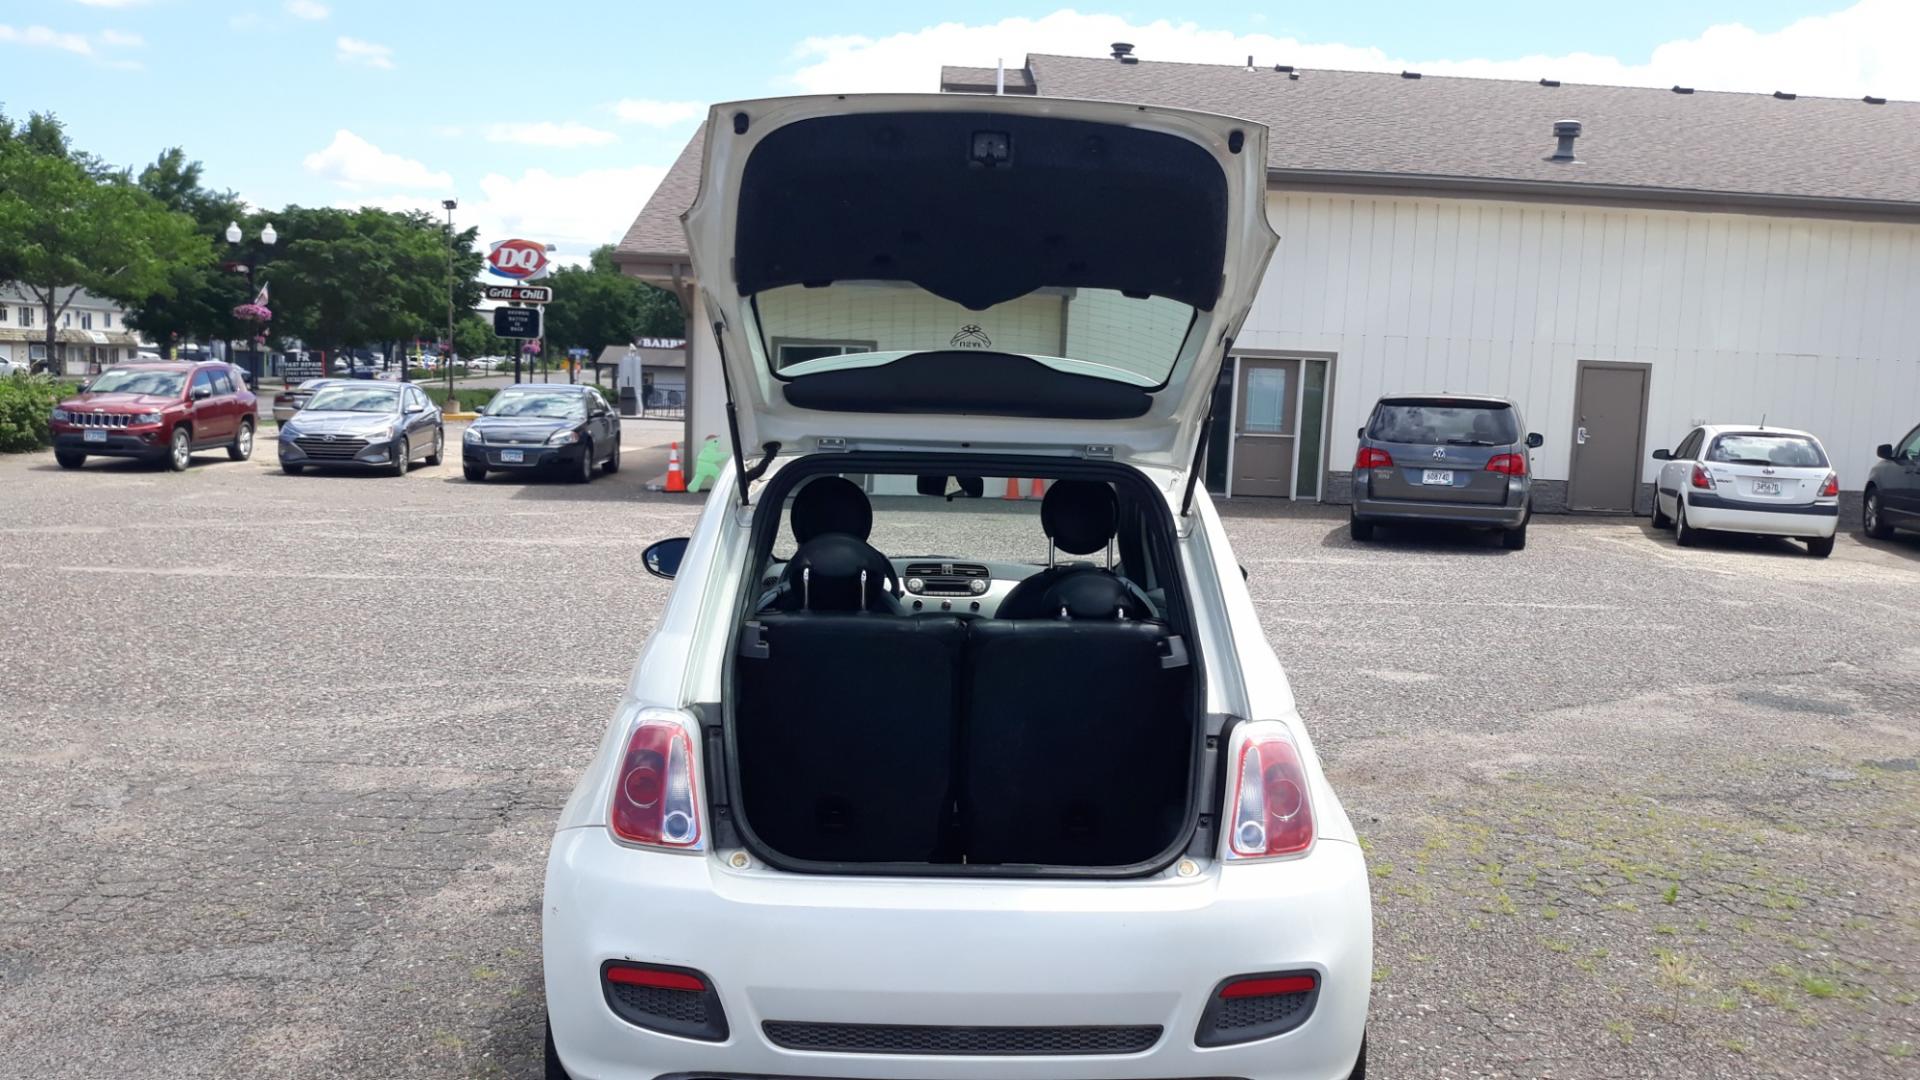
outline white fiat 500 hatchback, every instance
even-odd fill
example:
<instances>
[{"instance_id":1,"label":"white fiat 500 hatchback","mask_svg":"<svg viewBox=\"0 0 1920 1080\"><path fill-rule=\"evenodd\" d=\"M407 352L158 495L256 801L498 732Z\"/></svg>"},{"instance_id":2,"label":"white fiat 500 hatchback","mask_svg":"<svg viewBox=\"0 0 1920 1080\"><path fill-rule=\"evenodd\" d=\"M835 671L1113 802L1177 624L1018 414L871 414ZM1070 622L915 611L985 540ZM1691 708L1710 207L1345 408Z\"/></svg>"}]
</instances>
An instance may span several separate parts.
<instances>
[{"instance_id":1,"label":"white fiat 500 hatchback","mask_svg":"<svg viewBox=\"0 0 1920 1080\"><path fill-rule=\"evenodd\" d=\"M1820 441L1808 432L1761 426L1708 425L1692 429L1673 450L1657 449L1651 457L1661 462L1653 500L1653 524L1658 528L1674 528L1679 545L1693 547L1711 532L1733 532L1800 539L1814 557L1826 558L1833 550L1839 517L1839 480Z\"/></svg>"},{"instance_id":2,"label":"white fiat 500 hatchback","mask_svg":"<svg viewBox=\"0 0 1920 1080\"><path fill-rule=\"evenodd\" d=\"M646 568L676 581L605 736L564 809L551 848L542 909L549 1076L591 1080L746 1077L1345 1080L1364 1076L1372 942L1367 874L1358 839L1324 773L1199 473L1219 371L1276 242L1264 212L1267 131L1239 119L1114 103L945 95L789 98L718 106L709 117L702 188L686 218L702 319L720 346L735 453L690 536L649 548Z\"/></svg>"}]
</instances>

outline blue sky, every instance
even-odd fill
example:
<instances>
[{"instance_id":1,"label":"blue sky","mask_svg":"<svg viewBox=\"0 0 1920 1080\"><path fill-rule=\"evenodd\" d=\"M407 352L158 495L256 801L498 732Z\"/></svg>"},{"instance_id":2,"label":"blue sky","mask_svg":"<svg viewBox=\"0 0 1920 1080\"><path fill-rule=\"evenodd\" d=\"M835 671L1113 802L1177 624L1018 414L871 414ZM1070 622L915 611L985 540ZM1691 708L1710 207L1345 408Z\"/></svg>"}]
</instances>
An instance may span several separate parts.
<instances>
[{"instance_id":1,"label":"blue sky","mask_svg":"<svg viewBox=\"0 0 1920 1080\"><path fill-rule=\"evenodd\" d=\"M1239 63L1251 52L1263 62L1520 77L1819 93L1920 96L1910 45L1920 38L1920 0L1623 0L1570 6L1536 0L1232 3L1064 7L999 3L923 9L897 3L642 3L631 0L577 0L521 5L384 0L0 0L0 102L10 114L56 111L80 145L120 164L143 163L171 144L204 161L209 181L260 204L431 205L450 195L462 200L461 218L495 239L516 233L558 244L566 256L617 238L712 101L819 90L936 89L938 63L1017 63L1026 51L1101 55L1110 40L1132 40L1142 57Z\"/></svg>"}]
</instances>

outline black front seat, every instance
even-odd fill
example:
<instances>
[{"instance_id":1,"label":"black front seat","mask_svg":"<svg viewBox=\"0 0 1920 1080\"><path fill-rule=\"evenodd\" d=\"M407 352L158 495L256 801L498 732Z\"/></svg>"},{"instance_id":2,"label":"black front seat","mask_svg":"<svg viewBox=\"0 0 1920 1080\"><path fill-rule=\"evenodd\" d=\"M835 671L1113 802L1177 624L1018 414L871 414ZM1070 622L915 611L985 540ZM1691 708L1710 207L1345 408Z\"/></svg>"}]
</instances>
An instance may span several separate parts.
<instances>
[{"instance_id":1,"label":"black front seat","mask_svg":"<svg viewBox=\"0 0 1920 1080\"><path fill-rule=\"evenodd\" d=\"M806 483L796 494L788 520L800 549L786 564L774 589L760 601L760 611L852 611L897 612L898 585L891 562L867 542L873 522L870 503L859 486L840 476L822 476Z\"/></svg>"},{"instance_id":2,"label":"black front seat","mask_svg":"<svg viewBox=\"0 0 1920 1080\"><path fill-rule=\"evenodd\" d=\"M1049 567L1014 586L995 613L999 619L1059 618L1064 607L1069 618L1150 618L1154 615L1137 594L1109 570L1087 564L1056 566L1050 551ZM1107 549L1117 531L1118 501L1111 486L1101 481L1059 480L1048 490L1041 508L1041 522L1052 549L1075 555L1087 555ZM1112 586L1091 582L1068 589L1068 583L1079 578L1095 578ZM1112 597L1112 603L1099 607L1096 602L1103 596Z\"/></svg>"}]
</instances>

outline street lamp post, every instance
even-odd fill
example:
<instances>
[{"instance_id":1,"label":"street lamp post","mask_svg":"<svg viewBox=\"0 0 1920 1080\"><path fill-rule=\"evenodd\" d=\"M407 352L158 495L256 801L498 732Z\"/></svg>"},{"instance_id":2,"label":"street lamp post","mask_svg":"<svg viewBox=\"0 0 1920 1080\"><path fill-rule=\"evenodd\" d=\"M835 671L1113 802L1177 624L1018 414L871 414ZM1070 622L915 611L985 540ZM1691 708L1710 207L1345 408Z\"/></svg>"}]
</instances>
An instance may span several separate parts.
<instances>
[{"instance_id":1,"label":"street lamp post","mask_svg":"<svg viewBox=\"0 0 1920 1080\"><path fill-rule=\"evenodd\" d=\"M270 221L262 229L258 236L259 246L251 253L241 252L246 262L235 268L246 274L248 290L247 304L254 303L257 297L256 275L258 258L260 254L277 243L277 234ZM251 381L257 390L261 375L261 361L257 340L258 334L249 334ZM243 234L237 222L230 222L225 232L225 240L236 248L242 243Z\"/></svg>"},{"instance_id":2,"label":"street lamp post","mask_svg":"<svg viewBox=\"0 0 1920 1080\"><path fill-rule=\"evenodd\" d=\"M457 199L444 199L442 204L447 214L446 238L447 258L447 332L444 365L446 369L448 400L452 399L454 384L452 361L455 354L454 336L455 316L454 234L452 213L457 207Z\"/></svg>"}]
</instances>

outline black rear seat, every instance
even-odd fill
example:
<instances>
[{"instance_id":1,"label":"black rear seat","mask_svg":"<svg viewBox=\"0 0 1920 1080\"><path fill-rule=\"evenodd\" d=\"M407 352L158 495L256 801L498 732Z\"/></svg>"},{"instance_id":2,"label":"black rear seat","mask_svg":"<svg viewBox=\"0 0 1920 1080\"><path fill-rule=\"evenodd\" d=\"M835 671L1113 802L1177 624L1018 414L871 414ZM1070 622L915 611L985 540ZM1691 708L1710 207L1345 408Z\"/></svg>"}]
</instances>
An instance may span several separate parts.
<instances>
[{"instance_id":1,"label":"black rear seat","mask_svg":"<svg viewBox=\"0 0 1920 1080\"><path fill-rule=\"evenodd\" d=\"M1170 845L1185 813L1191 739L1190 666L1162 666L1170 647L1167 628L1154 622L1069 620L983 621L971 626L967 655L961 797L970 862L1069 865L1126 865L1152 858Z\"/></svg>"}]
</instances>

